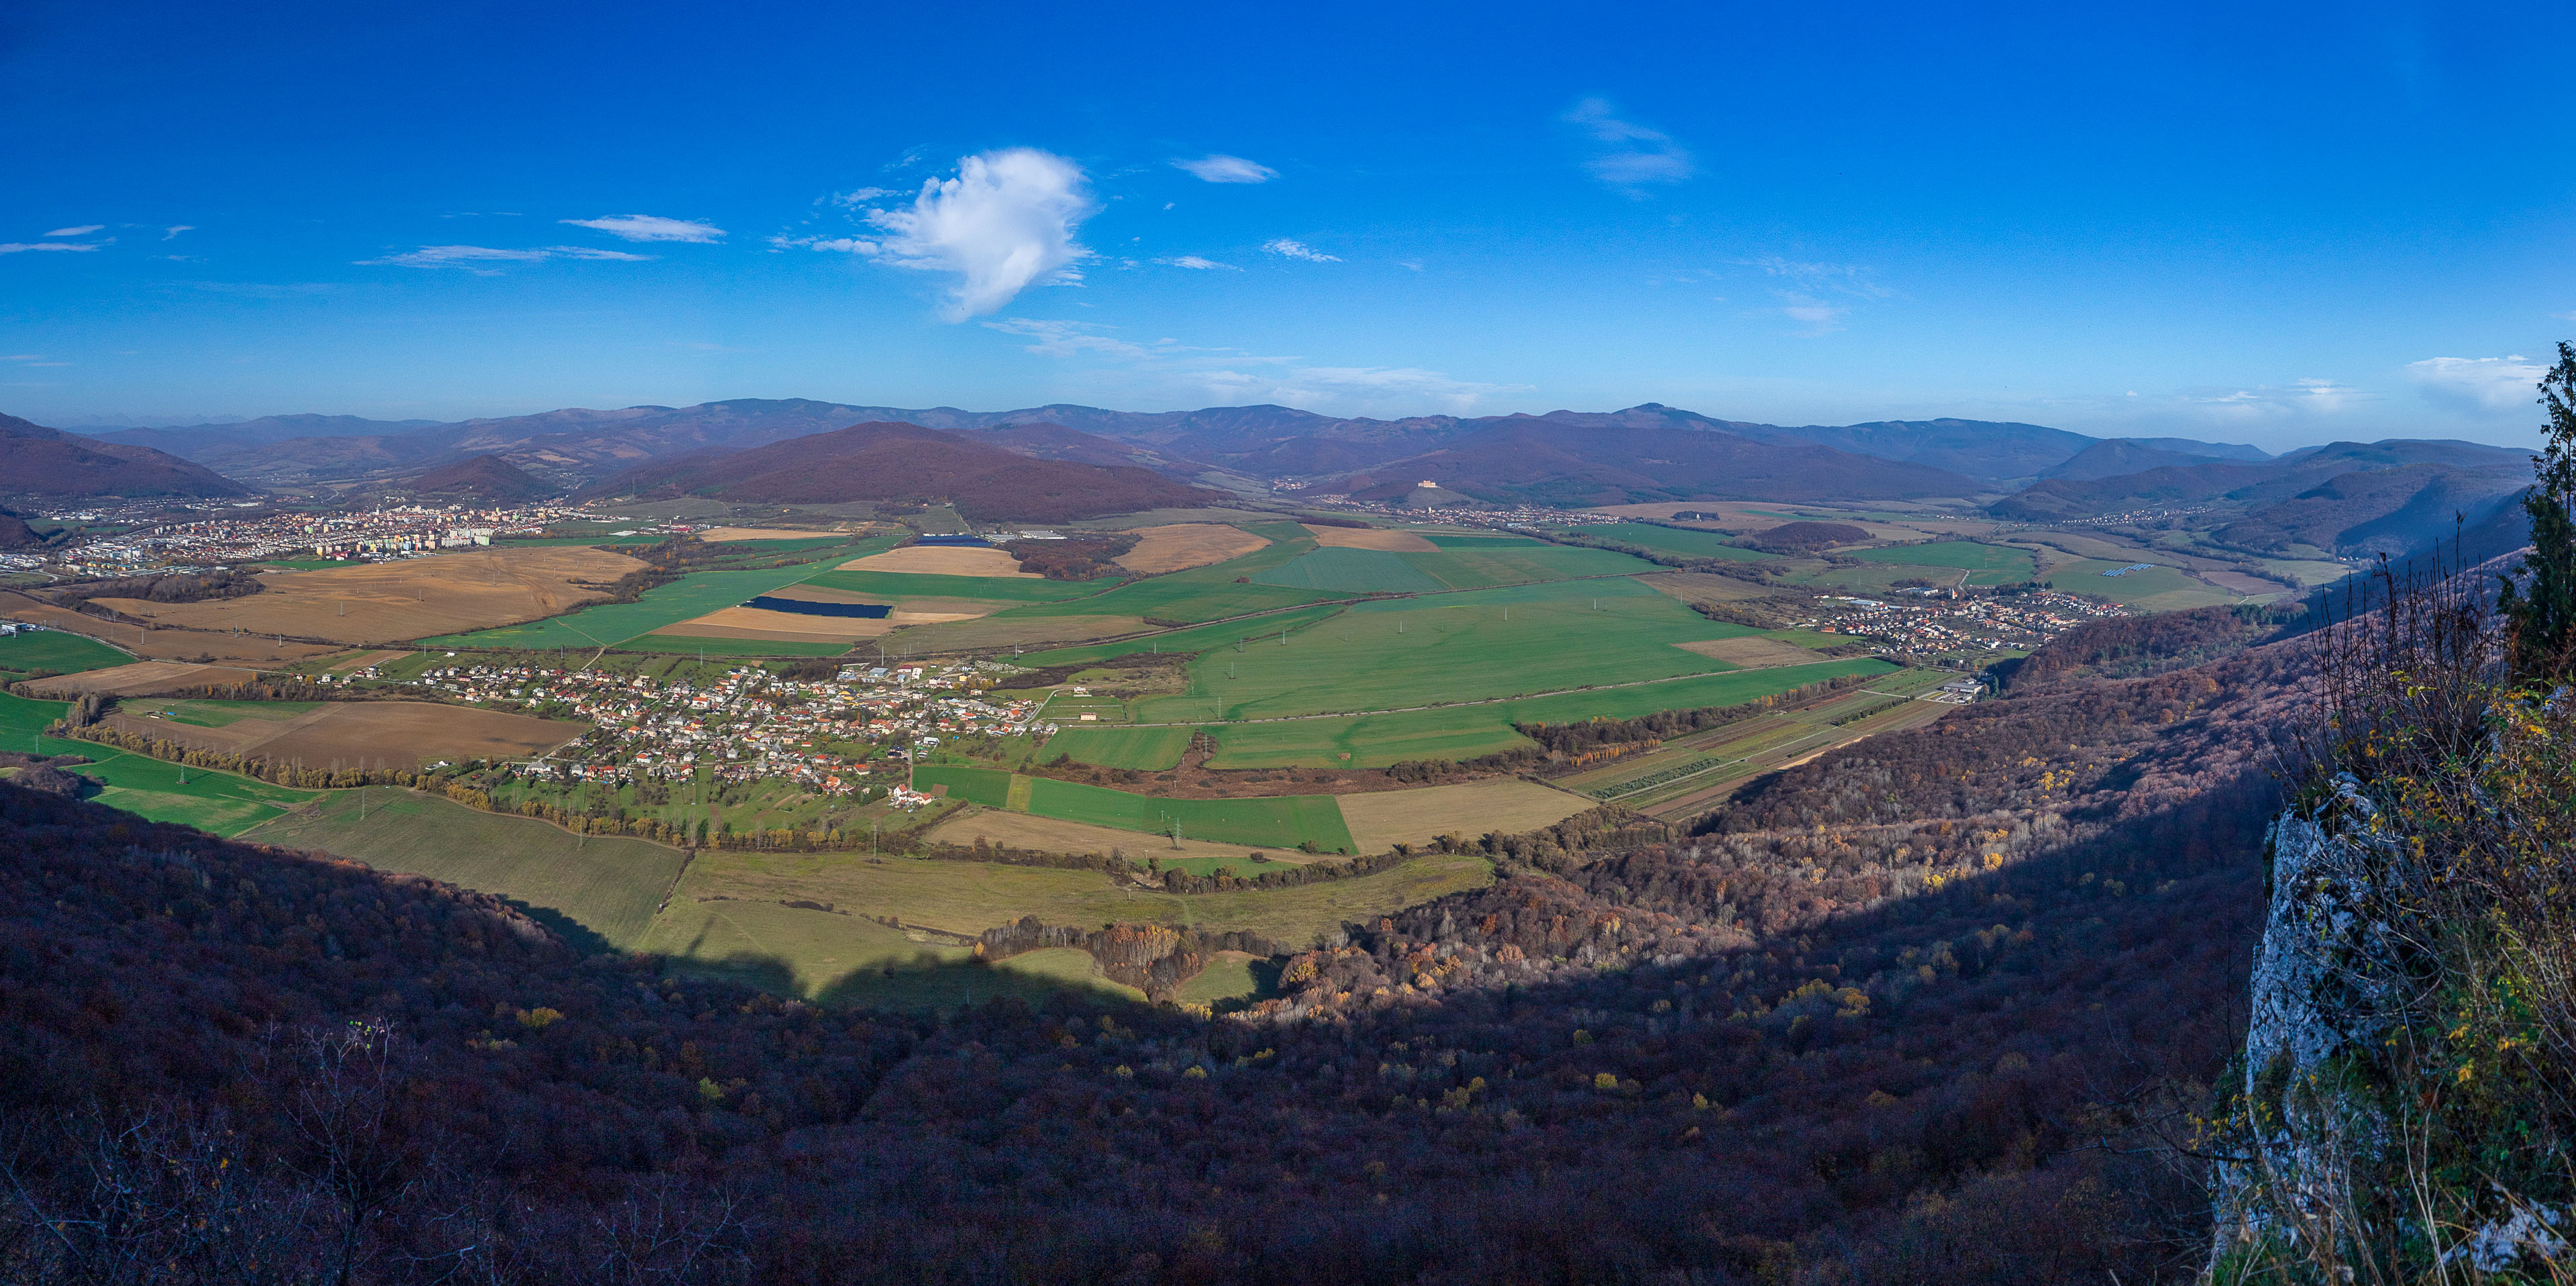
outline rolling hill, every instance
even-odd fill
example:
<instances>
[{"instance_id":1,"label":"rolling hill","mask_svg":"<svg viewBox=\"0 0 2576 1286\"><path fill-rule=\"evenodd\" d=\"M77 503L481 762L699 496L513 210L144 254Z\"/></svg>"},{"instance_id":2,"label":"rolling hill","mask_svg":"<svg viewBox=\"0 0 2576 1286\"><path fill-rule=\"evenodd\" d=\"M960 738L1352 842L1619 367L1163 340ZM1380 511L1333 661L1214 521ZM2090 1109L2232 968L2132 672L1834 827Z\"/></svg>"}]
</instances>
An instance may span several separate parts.
<instances>
[{"instance_id":1,"label":"rolling hill","mask_svg":"<svg viewBox=\"0 0 2576 1286\"><path fill-rule=\"evenodd\" d=\"M1190 507L1222 500L1222 494L1178 482L1145 468L1031 458L958 434L905 423L867 423L732 453L697 456L630 469L591 486L582 495L659 497L690 494L764 503L833 503L870 500L946 502L973 519L1060 522L1161 507Z\"/></svg>"},{"instance_id":2,"label":"rolling hill","mask_svg":"<svg viewBox=\"0 0 2576 1286\"><path fill-rule=\"evenodd\" d=\"M1971 494L1983 488L1967 477L1801 443L1769 443L1713 429L1635 423L1632 412L1605 416L1510 417L1427 452L1348 477L1336 488L1362 500L1399 498L1424 480L1488 503L1580 506L1699 499L1764 499L1780 501L1872 499Z\"/></svg>"},{"instance_id":3,"label":"rolling hill","mask_svg":"<svg viewBox=\"0 0 2576 1286\"><path fill-rule=\"evenodd\" d=\"M201 465L149 447L99 442L37 425L14 416L0 415L0 493L52 497L223 497L251 495L252 490Z\"/></svg>"},{"instance_id":4,"label":"rolling hill","mask_svg":"<svg viewBox=\"0 0 2576 1286\"><path fill-rule=\"evenodd\" d=\"M527 501L556 494L560 491L495 455L486 454L420 474L405 481L405 488L427 495L496 502Z\"/></svg>"}]
</instances>

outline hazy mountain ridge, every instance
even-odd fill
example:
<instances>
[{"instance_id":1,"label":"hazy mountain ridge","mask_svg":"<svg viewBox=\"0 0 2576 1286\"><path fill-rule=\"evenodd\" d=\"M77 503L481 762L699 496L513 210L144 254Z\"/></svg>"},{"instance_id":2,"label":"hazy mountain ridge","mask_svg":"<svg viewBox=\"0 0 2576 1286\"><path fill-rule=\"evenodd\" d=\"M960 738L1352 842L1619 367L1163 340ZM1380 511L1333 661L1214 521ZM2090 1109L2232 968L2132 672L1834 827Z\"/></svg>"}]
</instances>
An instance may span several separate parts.
<instances>
[{"instance_id":1,"label":"hazy mountain ridge","mask_svg":"<svg viewBox=\"0 0 2576 1286\"><path fill-rule=\"evenodd\" d=\"M199 464L146 446L101 443L0 413L0 493L56 497L125 496L227 497L252 495L250 489Z\"/></svg>"}]
</instances>

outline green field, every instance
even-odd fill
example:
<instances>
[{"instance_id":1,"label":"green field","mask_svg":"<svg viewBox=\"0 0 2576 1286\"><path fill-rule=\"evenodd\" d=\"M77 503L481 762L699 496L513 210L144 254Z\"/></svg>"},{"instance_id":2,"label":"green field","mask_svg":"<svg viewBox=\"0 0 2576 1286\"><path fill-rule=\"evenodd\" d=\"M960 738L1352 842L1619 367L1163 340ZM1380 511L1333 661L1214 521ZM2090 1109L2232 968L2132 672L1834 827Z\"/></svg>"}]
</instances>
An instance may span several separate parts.
<instances>
[{"instance_id":1,"label":"green field","mask_svg":"<svg viewBox=\"0 0 2576 1286\"><path fill-rule=\"evenodd\" d=\"M0 695L0 750L47 755L79 755L95 761L69 769L103 784L93 801L139 814L151 820L184 824L229 837L278 815L286 807L314 798L318 792L288 788L212 769L188 768L88 742L41 736L40 731L61 717L69 703Z\"/></svg>"},{"instance_id":2,"label":"green field","mask_svg":"<svg viewBox=\"0 0 2576 1286\"><path fill-rule=\"evenodd\" d=\"M1439 591L1444 585L1411 566L1404 555L1385 551L1338 547L1318 547L1252 578L1258 584L1349 593Z\"/></svg>"},{"instance_id":3,"label":"green field","mask_svg":"<svg viewBox=\"0 0 2576 1286\"><path fill-rule=\"evenodd\" d=\"M1673 646L1681 642L1742 636L1755 631L1703 619L1677 601L1626 578L1563 582L1359 604L1331 620L1290 633L1284 646L1275 633L1206 654L1189 666L1190 688L1182 695L1147 697L1135 703L1137 722L1184 723L1418 706L1729 670L1733 666Z\"/></svg>"},{"instance_id":4,"label":"green field","mask_svg":"<svg viewBox=\"0 0 2576 1286\"><path fill-rule=\"evenodd\" d=\"M1274 635L1283 630L1293 631L1344 611L1337 603L1278 612L1243 621L1184 628L1115 643L1054 649L1018 657L1018 663L1027 666L1050 666L1088 663L1141 652L1155 651L1189 655L1220 647L1228 647L1258 631Z\"/></svg>"},{"instance_id":5,"label":"green field","mask_svg":"<svg viewBox=\"0 0 2576 1286\"><path fill-rule=\"evenodd\" d=\"M1284 523L1241 524L1247 531L1273 539L1273 545L1229 561L1130 582L1099 596L1014 609L1008 616L1114 615L1193 623L1301 605L1331 596L1330 592L1259 583L1261 576L1318 547L1301 525Z\"/></svg>"},{"instance_id":6,"label":"green field","mask_svg":"<svg viewBox=\"0 0 2576 1286\"><path fill-rule=\"evenodd\" d=\"M680 897L657 919L639 949L668 958L680 972L723 978L813 1000L908 1009L955 1008L1011 995L1033 1002L1052 992L1070 990L1140 1001L1143 993L1103 979L1095 960L1085 952L1065 947L1027 953L988 965L974 959L970 948L927 937L917 937L861 917L782 905L778 902Z\"/></svg>"},{"instance_id":7,"label":"green field","mask_svg":"<svg viewBox=\"0 0 2576 1286\"><path fill-rule=\"evenodd\" d=\"M1010 603L1041 603L1099 594L1117 583L1112 577L1082 583L1027 577L985 577L919 573L834 570L807 576L800 583L865 595L892 603L929 598L960 599Z\"/></svg>"},{"instance_id":8,"label":"green field","mask_svg":"<svg viewBox=\"0 0 2576 1286\"><path fill-rule=\"evenodd\" d=\"M420 640L423 645L434 647L536 649L617 645L660 628L688 620L814 576L812 568L800 566L759 571L723 571L691 573L674 582L645 592L636 602L597 605L576 610L568 615L521 624Z\"/></svg>"},{"instance_id":9,"label":"green field","mask_svg":"<svg viewBox=\"0 0 2576 1286\"><path fill-rule=\"evenodd\" d=\"M1618 552L1569 546L1515 543L1509 545L1476 547L1445 547L1438 553L1411 552L1398 555L1409 565L1438 582L1442 588L1455 590L1478 589L1589 577L1634 575L1662 570L1656 565Z\"/></svg>"},{"instance_id":10,"label":"green field","mask_svg":"<svg viewBox=\"0 0 2576 1286\"><path fill-rule=\"evenodd\" d=\"M1069 728L1047 741L1048 752L1068 755L1077 762L1103 767L1160 772L1176 767L1186 750L1194 730L1186 727L1104 728Z\"/></svg>"},{"instance_id":11,"label":"green field","mask_svg":"<svg viewBox=\"0 0 2576 1286\"><path fill-rule=\"evenodd\" d=\"M335 793L321 803L314 818L290 814L258 827L245 839L339 854L382 870L418 874L513 899L550 913L559 931L565 920L597 938L596 944L618 950L638 949L661 901L686 864L682 852L635 838L578 836L538 820L475 811L445 800L387 786Z\"/></svg>"},{"instance_id":12,"label":"green field","mask_svg":"<svg viewBox=\"0 0 2576 1286\"><path fill-rule=\"evenodd\" d=\"M1661 710L1737 704L1843 674L1891 671L1896 667L1872 657L1698 676L1664 682L1519 700L1343 718L1295 719L1210 727L1220 749L1208 762L1212 768L1259 768L1305 766L1367 768L1410 759L1460 759L1532 745L1513 728L1515 722L1567 723L1592 717L1631 718Z\"/></svg>"},{"instance_id":13,"label":"green field","mask_svg":"<svg viewBox=\"0 0 2576 1286\"><path fill-rule=\"evenodd\" d=\"M1601 539L1637 546L1683 557L1759 561L1772 556L1728 543L1727 538L1717 533L1687 530L1640 523L1582 525L1571 530Z\"/></svg>"},{"instance_id":14,"label":"green field","mask_svg":"<svg viewBox=\"0 0 2576 1286\"><path fill-rule=\"evenodd\" d=\"M725 638L670 634L646 634L615 644L620 651L701 655L712 657L832 657L851 652L853 645L839 642L808 642Z\"/></svg>"},{"instance_id":15,"label":"green field","mask_svg":"<svg viewBox=\"0 0 2576 1286\"><path fill-rule=\"evenodd\" d=\"M85 636L59 631L47 630L18 633L0 638L0 681L13 681L39 669L65 674L124 665L136 658Z\"/></svg>"},{"instance_id":16,"label":"green field","mask_svg":"<svg viewBox=\"0 0 2576 1286\"><path fill-rule=\"evenodd\" d=\"M129 699L120 704L120 712L140 717L155 716L177 723L200 727L225 727L246 718L285 722L321 706L322 702L278 702L146 699Z\"/></svg>"},{"instance_id":17,"label":"green field","mask_svg":"<svg viewBox=\"0 0 2576 1286\"><path fill-rule=\"evenodd\" d=\"M2044 581L2052 588L2107 598L2125 605L2152 611L2167 611L2240 602L2242 598L2205 585L2174 568L2159 566L2114 577L2100 574L2130 563L2100 560L2083 560L2057 568Z\"/></svg>"},{"instance_id":18,"label":"green field","mask_svg":"<svg viewBox=\"0 0 2576 1286\"><path fill-rule=\"evenodd\" d=\"M2027 580L2034 570L2034 556L2027 550L1966 541L1945 541L1919 545L1885 547L1856 551L1846 555L1860 561L1922 567L1934 567L1977 572L2012 573L2011 580ZM1972 577L1972 583L1988 583Z\"/></svg>"},{"instance_id":19,"label":"green field","mask_svg":"<svg viewBox=\"0 0 2576 1286\"><path fill-rule=\"evenodd\" d=\"M1159 798L1042 777L1033 781L1027 811L1037 816L1165 835L1176 823L1183 838L1290 849L1311 841L1327 852L1350 852L1356 846L1343 820L1337 799L1328 795L1212 800Z\"/></svg>"},{"instance_id":20,"label":"green field","mask_svg":"<svg viewBox=\"0 0 2576 1286\"><path fill-rule=\"evenodd\" d=\"M1515 536L1478 534L1468 535L1422 532L1424 538L1441 549L1506 549L1525 550L1553 547L1534 538Z\"/></svg>"},{"instance_id":21,"label":"green field","mask_svg":"<svg viewBox=\"0 0 2576 1286\"><path fill-rule=\"evenodd\" d=\"M946 798L960 799L994 808L1007 808L1013 775L1006 770L949 765L926 765L915 769L912 775L914 788L926 793L936 786L946 786Z\"/></svg>"}]
</instances>

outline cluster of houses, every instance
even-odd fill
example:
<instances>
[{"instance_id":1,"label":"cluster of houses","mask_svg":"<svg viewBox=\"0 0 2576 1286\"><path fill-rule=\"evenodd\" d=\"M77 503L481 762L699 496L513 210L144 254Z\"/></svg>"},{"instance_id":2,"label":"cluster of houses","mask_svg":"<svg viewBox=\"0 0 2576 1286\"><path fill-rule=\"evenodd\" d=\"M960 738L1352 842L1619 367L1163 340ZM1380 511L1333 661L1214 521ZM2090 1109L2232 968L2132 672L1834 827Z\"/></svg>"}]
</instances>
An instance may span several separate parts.
<instances>
[{"instance_id":1,"label":"cluster of houses","mask_svg":"<svg viewBox=\"0 0 2576 1286\"><path fill-rule=\"evenodd\" d=\"M882 790L899 806L927 801L901 785L911 755L958 736L1049 736L1056 725L1040 721L1041 694L1005 697L982 689L995 667L989 663L844 668L831 680L789 680L755 667L736 667L709 685L608 671L522 666L452 665L432 668L411 682L472 704L492 704L588 720L595 730L559 755L519 766L523 775L574 782L688 779L703 765L718 782L790 781L814 793L845 796Z\"/></svg>"},{"instance_id":2,"label":"cluster of houses","mask_svg":"<svg viewBox=\"0 0 2576 1286\"><path fill-rule=\"evenodd\" d=\"M1915 653L1966 650L2032 649L2066 629L2094 620L2131 614L2117 605L2054 591L2042 591L2008 597L1974 597L1951 601L1895 603L1862 597L1826 596L1817 601L1823 610L1816 617L1796 623L1797 628L1850 635Z\"/></svg>"}]
</instances>

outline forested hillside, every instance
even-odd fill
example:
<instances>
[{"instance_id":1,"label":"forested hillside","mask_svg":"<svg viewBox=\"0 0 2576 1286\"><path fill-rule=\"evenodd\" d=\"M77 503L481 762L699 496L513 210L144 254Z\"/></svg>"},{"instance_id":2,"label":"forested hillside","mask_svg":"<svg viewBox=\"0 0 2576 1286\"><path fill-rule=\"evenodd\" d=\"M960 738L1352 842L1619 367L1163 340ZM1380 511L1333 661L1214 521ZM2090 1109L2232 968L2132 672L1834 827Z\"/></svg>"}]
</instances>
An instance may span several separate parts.
<instances>
[{"instance_id":1,"label":"forested hillside","mask_svg":"<svg viewBox=\"0 0 2576 1286\"><path fill-rule=\"evenodd\" d=\"M1042 1280L1365 1282L1639 1279L1958 1282L2175 1279L2206 1246L2206 1206L2188 1171L2141 1144L2158 1104L2193 1099L2225 1057L2259 895L2258 838L2276 791L2256 760L2295 663L2277 647L2154 678L2064 684L1967 708L1926 729L1882 737L1759 782L1694 836L1599 829L1469 841L1500 864L1497 883L1341 931L1286 960L1279 998L1232 1017L1059 998L925 1017L824 1009L661 975L648 960L580 956L496 900L305 854L259 849L0 784L0 1108L9 1173L26 1189L0 1237L12 1278L70 1281L112 1259L159 1264L158 1280L304 1281L349 1258L358 1281L764 1280L797 1282L967 1280L996 1265Z\"/></svg>"}]
</instances>

